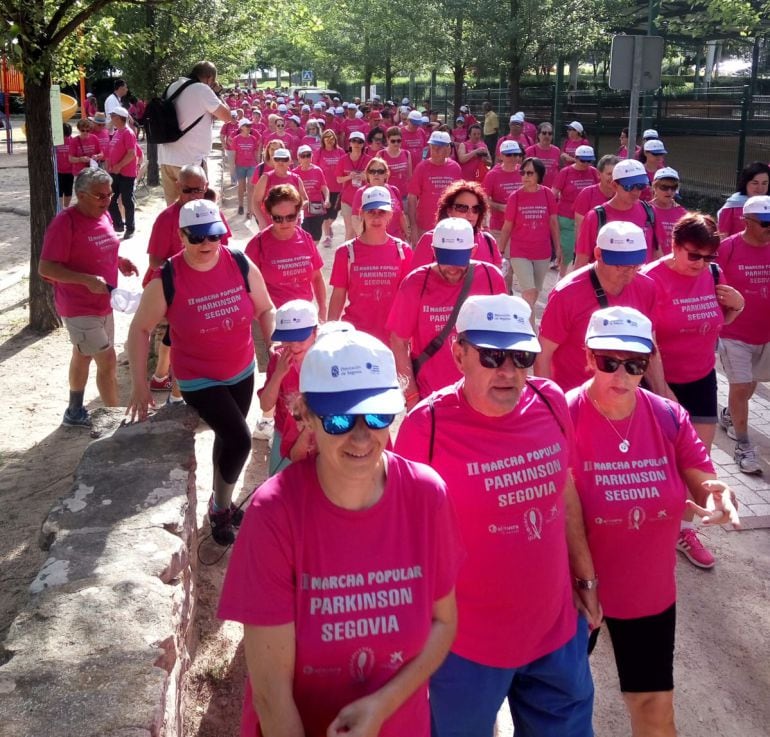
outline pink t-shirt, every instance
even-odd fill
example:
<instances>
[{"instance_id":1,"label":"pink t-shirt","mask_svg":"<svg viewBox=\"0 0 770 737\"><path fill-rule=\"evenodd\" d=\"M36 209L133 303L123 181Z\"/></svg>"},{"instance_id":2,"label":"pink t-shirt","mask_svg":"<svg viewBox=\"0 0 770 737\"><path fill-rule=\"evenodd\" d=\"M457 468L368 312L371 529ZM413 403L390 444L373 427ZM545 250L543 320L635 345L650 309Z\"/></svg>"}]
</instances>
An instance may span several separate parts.
<instances>
[{"instance_id":1,"label":"pink t-shirt","mask_svg":"<svg viewBox=\"0 0 770 737\"><path fill-rule=\"evenodd\" d=\"M116 286L118 277L118 254L119 240L114 231L110 216L106 212L98 218L88 217L80 212L76 206L71 206L59 213L48 225L44 237L41 259L58 263L74 271L103 277L108 285ZM54 299L58 314L63 317L98 316L107 315L112 311L109 294L94 294L84 285L59 282L54 282Z\"/></svg>"},{"instance_id":2,"label":"pink t-shirt","mask_svg":"<svg viewBox=\"0 0 770 737\"><path fill-rule=\"evenodd\" d=\"M492 264L498 268L502 267L502 257L495 239L488 231L478 231L475 235L475 249L472 253L472 259ZM411 269L435 262L435 256L432 244L433 230L425 232L420 238L415 248L411 265Z\"/></svg>"},{"instance_id":3,"label":"pink t-shirt","mask_svg":"<svg viewBox=\"0 0 770 737\"><path fill-rule=\"evenodd\" d=\"M770 264L770 250L769 246L757 247L749 245L739 233L723 240L718 250L718 262L724 273L725 281L741 293L745 300L745 308L734 321L722 328L721 337L745 342L754 345L760 345L770 342Z\"/></svg>"},{"instance_id":4,"label":"pink t-shirt","mask_svg":"<svg viewBox=\"0 0 770 737\"><path fill-rule=\"evenodd\" d=\"M337 167L339 163L346 154L342 148L337 147L331 150L322 148L315 152L312 159L313 163L319 166L324 173L329 189L331 193L340 192L343 186L337 182L336 175Z\"/></svg>"},{"instance_id":5,"label":"pink t-shirt","mask_svg":"<svg viewBox=\"0 0 770 737\"><path fill-rule=\"evenodd\" d=\"M414 169L412 178L409 184L408 194L417 196L416 217L417 226L422 230L429 230L435 226L438 202L445 189L455 181L462 178L461 168L458 163L449 159L445 160L443 164L437 165L433 163L428 159L419 163Z\"/></svg>"},{"instance_id":6,"label":"pink t-shirt","mask_svg":"<svg viewBox=\"0 0 770 737\"><path fill-rule=\"evenodd\" d=\"M278 396L275 407L274 424L276 430L283 434L288 420L292 419L291 404L299 393L299 374L297 368L292 364L281 382ZM281 345L271 350L266 371L265 384L257 392L257 396L261 397L266 385L270 380L275 372L279 357L287 347Z\"/></svg>"},{"instance_id":7,"label":"pink t-shirt","mask_svg":"<svg viewBox=\"0 0 770 737\"><path fill-rule=\"evenodd\" d=\"M585 386L571 390L567 397L574 423L578 461L573 472L582 507L588 542L599 582L598 595L606 616L627 619L659 614L676 601L676 542L687 495L682 473L687 469L696 468L707 473L714 473L713 466L684 409L675 402L669 402L642 389L637 390L637 404L631 419L612 421L601 415L587 396ZM629 440L631 450L625 454L620 451L617 431Z\"/></svg>"},{"instance_id":8,"label":"pink t-shirt","mask_svg":"<svg viewBox=\"0 0 770 737\"><path fill-rule=\"evenodd\" d=\"M368 163L372 157L366 154L362 154L358 159L354 161L349 154L345 154L338 163L335 172L335 178L348 176L352 173L355 173L353 179L347 180L341 185L342 189L341 202L350 206L352 205L355 192L365 181L364 171Z\"/></svg>"},{"instance_id":9,"label":"pink t-shirt","mask_svg":"<svg viewBox=\"0 0 770 737\"><path fill-rule=\"evenodd\" d=\"M495 157L497 159L501 158L501 153L500 151L502 143L506 141L516 141L524 152L533 145L532 141L523 132L517 136L514 136L510 134L505 135L499 138L496 146Z\"/></svg>"},{"instance_id":10,"label":"pink t-shirt","mask_svg":"<svg viewBox=\"0 0 770 737\"><path fill-rule=\"evenodd\" d=\"M392 216L387 227L387 233L395 238L404 239L405 235L402 226L403 207L401 193L397 188L389 184L385 184L391 194ZM361 208L363 193L370 185L366 184L355 190L353 201L351 207L353 215L362 216Z\"/></svg>"},{"instance_id":11,"label":"pink t-shirt","mask_svg":"<svg viewBox=\"0 0 770 737\"><path fill-rule=\"evenodd\" d=\"M568 274L558 282L550 293L540 324L540 336L559 345L552 355L551 377L565 392L585 382L589 377L586 362L584 343L586 331L592 314L600 307L591 283L589 271L593 266L587 265ZM653 320L656 295L656 287L650 278L638 273L619 295L606 294L609 306L620 306L633 307Z\"/></svg>"},{"instance_id":12,"label":"pink t-shirt","mask_svg":"<svg viewBox=\"0 0 770 737\"><path fill-rule=\"evenodd\" d=\"M600 175L597 169L591 165L584 171L577 170L572 164L560 170L555 179L553 189L559 190L560 196L558 203L557 215L574 220L575 208L575 201L580 191L588 187L598 184Z\"/></svg>"},{"instance_id":13,"label":"pink t-shirt","mask_svg":"<svg viewBox=\"0 0 770 737\"><path fill-rule=\"evenodd\" d=\"M189 267L182 251L170 259L173 270L175 291L174 298L166 313L171 335L171 364L174 376L181 381L210 383L225 382L244 374L254 362L254 350L251 327L255 312L253 303L245 287L243 276L237 263L227 248L220 246L218 263L209 271L199 271Z\"/></svg>"},{"instance_id":14,"label":"pink t-shirt","mask_svg":"<svg viewBox=\"0 0 770 737\"><path fill-rule=\"evenodd\" d=\"M65 139L63 144L55 147L56 157L56 163L58 174L71 174L73 165L69 160L70 150L70 143L72 136L65 138Z\"/></svg>"},{"instance_id":15,"label":"pink t-shirt","mask_svg":"<svg viewBox=\"0 0 770 737\"><path fill-rule=\"evenodd\" d=\"M524 258L534 260L550 259L551 251L551 241L550 218L557 214L557 203L552 191L545 186L539 186L535 192L528 192L523 189L516 190L508 198L504 215L504 220L512 223L510 238L510 257L515 258Z\"/></svg>"},{"instance_id":16,"label":"pink t-shirt","mask_svg":"<svg viewBox=\"0 0 770 737\"><path fill-rule=\"evenodd\" d=\"M390 331L384 328L399 285L411 269L412 249L404 243L390 238L385 244L374 246L365 244L357 238L350 242L343 244L336 250L330 281L331 286L346 289L348 301L341 319L351 322L358 330L370 333L389 346L390 340ZM351 247L353 251L352 263L349 255Z\"/></svg>"},{"instance_id":17,"label":"pink t-shirt","mask_svg":"<svg viewBox=\"0 0 770 737\"><path fill-rule=\"evenodd\" d=\"M237 122L233 121L226 123L224 123L220 130L220 139L225 145L226 149L231 150L233 149L232 143L232 139L239 134Z\"/></svg>"},{"instance_id":18,"label":"pink t-shirt","mask_svg":"<svg viewBox=\"0 0 770 737\"><path fill-rule=\"evenodd\" d=\"M428 136L422 128L416 128L410 131L406 125L401 128L402 144L402 149L407 151L411 155L413 170L422 161L423 151L427 143Z\"/></svg>"},{"instance_id":19,"label":"pink t-shirt","mask_svg":"<svg viewBox=\"0 0 770 737\"><path fill-rule=\"evenodd\" d=\"M464 163L460 163L461 173L461 178L470 181L480 181L476 175L480 164L484 160L483 156L478 155ZM478 150L487 150L486 144L482 141L475 142L465 141L463 145L467 154Z\"/></svg>"},{"instance_id":20,"label":"pink t-shirt","mask_svg":"<svg viewBox=\"0 0 770 737\"><path fill-rule=\"evenodd\" d=\"M241 167L254 167L258 164L257 157L259 149L260 141L259 137L252 134L243 135L239 133L238 135L232 137L231 144L235 152L235 165Z\"/></svg>"},{"instance_id":21,"label":"pink t-shirt","mask_svg":"<svg viewBox=\"0 0 770 737\"><path fill-rule=\"evenodd\" d=\"M69 154L73 157L93 157L102 152L102 146L99 139L95 134L89 133L84 137L79 135L73 136L69 139ZM76 175L90 164L82 162L71 162L73 176Z\"/></svg>"},{"instance_id":22,"label":"pink t-shirt","mask_svg":"<svg viewBox=\"0 0 770 737\"><path fill-rule=\"evenodd\" d=\"M687 214L687 210L676 203L672 208L661 209L652 204L655 215L655 230L658 244L661 249L663 255L667 255L671 253L672 249L672 235L674 226L678 221L682 217Z\"/></svg>"},{"instance_id":23,"label":"pink t-shirt","mask_svg":"<svg viewBox=\"0 0 770 737\"><path fill-rule=\"evenodd\" d=\"M498 204L506 204L510 195L515 191L521 188L522 184L521 174L518 168L512 171L505 171L499 163L491 169L487 174L482 185L491 200ZM498 231L502 229L504 222L504 212L492 209L490 212L489 229Z\"/></svg>"},{"instance_id":24,"label":"pink t-shirt","mask_svg":"<svg viewBox=\"0 0 770 737\"><path fill-rule=\"evenodd\" d=\"M601 190L599 184L595 184L584 189L579 192L575 200L573 209L574 213L585 217L587 212L597 206L605 204L612 196L605 196Z\"/></svg>"},{"instance_id":25,"label":"pink t-shirt","mask_svg":"<svg viewBox=\"0 0 770 737\"><path fill-rule=\"evenodd\" d=\"M569 138L566 138L563 143L561 149L562 152L570 156L574 157L576 149L580 146L584 145L588 146L590 143L587 138L582 138L574 140Z\"/></svg>"},{"instance_id":26,"label":"pink t-shirt","mask_svg":"<svg viewBox=\"0 0 770 737\"><path fill-rule=\"evenodd\" d=\"M544 164L546 171L542 184L548 187L552 187L556 176L560 168L560 157L561 151L557 146L551 145L545 148L541 148L539 144L534 144L526 149L525 153L526 157L536 157Z\"/></svg>"},{"instance_id":27,"label":"pink t-shirt","mask_svg":"<svg viewBox=\"0 0 770 737\"><path fill-rule=\"evenodd\" d=\"M715 367L715 348L720 329L724 322L724 316L716 297L714 279L709 267L704 268L697 277L681 275L669 267L670 257L664 257L642 268L641 272L653 280L658 291L652 318L656 328L656 343L660 352L666 381L677 383L685 383L704 378Z\"/></svg>"},{"instance_id":28,"label":"pink t-shirt","mask_svg":"<svg viewBox=\"0 0 770 737\"><path fill-rule=\"evenodd\" d=\"M123 128L115 130L110 143L108 155L108 161L111 166L118 163L129 151L135 152L137 140L133 131L128 125ZM138 169L138 160L135 154L134 156L118 173L123 176L128 177L136 177Z\"/></svg>"},{"instance_id":29,"label":"pink t-shirt","mask_svg":"<svg viewBox=\"0 0 770 737\"><path fill-rule=\"evenodd\" d=\"M742 206L729 208L725 206L719 210L718 217L718 228L720 233L726 237L743 231L745 227L745 223L743 219L743 215Z\"/></svg>"},{"instance_id":30,"label":"pink t-shirt","mask_svg":"<svg viewBox=\"0 0 770 737\"><path fill-rule=\"evenodd\" d=\"M299 227L295 229L294 236L287 240L279 240L273 234L273 225L266 228L249 241L246 248L246 254L260 270L272 301L276 308L293 299L313 301L312 278L314 273L322 268L323 262L311 235Z\"/></svg>"},{"instance_id":31,"label":"pink t-shirt","mask_svg":"<svg viewBox=\"0 0 770 737\"><path fill-rule=\"evenodd\" d=\"M606 222L623 221L634 223L643 229L647 245L647 262L653 260L654 250L654 231L643 205L638 201L628 210L619 210L607 204L603 205L606 216ZM576 239L575 250L576 255L587 255L592 262L598 229L598 217L595 210L589 210L585 216Z\"/></svg>"},{"instance_id":32,"label":"pink t-shirt","mask_svg":"<svg viewBox=\"0 0 770 737\"><path fill-rule=\"evenodd\" d=\"M343 706L377 690L422 652L431 628L433 603L452 592L463 555L453 509L447 498L445 484L432 469L386 452L387 478L381 499L370 508L353 512L332 504L317 481L314 458L295 463L263 484L253 498L236 541L223 587L218 616L253 626L274 626L293 622L296 636L293 696L307 737L325 737L329 726ZM430 737L430 723L427 686L422 684L382 726L378 737ZM257 716L246 693L240 737L258 736Z\"/></svg>"},{"instance_id":33,"label":"pink t-shirt","mask_svg":"<svg viewBox=\"0 0 770 737\"><path fill-rule=\"evenodd\" d=\"M452 141L457 145L467 140L468 138L468 130L466 126L462 126L457 128L453 128L450 133Z\"/></svg>"},{"instance_id":34,"label":"pink t-shirt","mask_svg":"<svg viewBox=\"0 0 770 737\"><path fill-rule=\"evenodd\" d=\"M431 464L446 481L468 555L457 580L458 630L451 652L484 665L501 668L520 667L558 649L576 634L576 618L567 553L563 491L574 450L574 437L564 397L555 385L543 379L529 379L548 399L559 421L531 387L525 387L514 410L502 417L489 417L476 411L465 399L462 380L433 395L433 413L425 400L412 410L403 421L396 442L396 451L416 460L428 463L432 427L435 431Z\"/></svg>"},{"instance_id":35,"label":"pink t-shirt","mask_svg":"<svg viewBox=\"0 0 770 737\"><path fill-rule=\"evenodd\" d=\"M396 294L386 324L386 330L393 333L403 340L410 340L410 357L416 358L433 338L441 332L449 317L462 289L463 279L453 284L449 283L428 264L414 270L404 278ZM457 329L453 329L438 351L423 364L416 378L420 396L425 397L433 391L447 386L459 378L459 372L453 361L450 345ZM471 260L475 267L469 295L501 294L506 292L505 283L501 273L496 267Z\"/></svg>"},{"instance_id":36,"label":"pink t-shirt","mask_svg":"<svg viewBox=\"0 0 770 737\"><path fill-rule=\"evenodd\" d=\"M390 171L389 184L396 187L402 195L406 195L409 181L408 170L408 165L409 153L402 149L397 157L391 157L386 148L376 153L376 157L381 159L387 163Z\"/></svg>"},{"instance_id":37,"label":"pink t-shirt","mask_svg":"<svg viewBox=\"0 0 770 737\"><path fill-rule=\"evenodd\" d=\"M294 169L293 173L297 175L302 181L305 187L309 202L314 203L324 203L324 197L322 188L328 185L323 170L318 166L311 164L308 169L303 169L301 166Z\"/></svg>"}]
</instances>

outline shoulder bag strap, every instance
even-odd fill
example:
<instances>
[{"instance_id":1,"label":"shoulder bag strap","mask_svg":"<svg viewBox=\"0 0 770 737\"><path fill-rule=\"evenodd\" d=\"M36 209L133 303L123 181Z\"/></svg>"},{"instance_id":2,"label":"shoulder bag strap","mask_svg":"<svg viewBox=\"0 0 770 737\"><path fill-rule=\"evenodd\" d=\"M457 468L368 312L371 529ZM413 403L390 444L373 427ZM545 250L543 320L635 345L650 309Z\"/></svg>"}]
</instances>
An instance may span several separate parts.
<instances>
[{"instance_id":1,"label":"shoulder bag strap","mask_svg":"<svg viewBox=\"0 0 770 737\"><path fill-rule=\"evenodd\" d=\"M596 270L596 264L594 263L589 270L589 274L592 286L597 300L601 308L605 308L609 306L608 300L605 292L599 280Z\"/></svg>"}]
</instances>

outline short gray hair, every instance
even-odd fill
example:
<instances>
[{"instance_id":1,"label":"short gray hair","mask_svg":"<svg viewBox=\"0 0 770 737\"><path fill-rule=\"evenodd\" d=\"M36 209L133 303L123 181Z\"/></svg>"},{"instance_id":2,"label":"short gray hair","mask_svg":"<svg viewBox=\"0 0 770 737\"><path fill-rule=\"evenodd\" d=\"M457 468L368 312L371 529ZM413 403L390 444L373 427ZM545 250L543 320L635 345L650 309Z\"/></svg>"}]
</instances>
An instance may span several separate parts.
<instances>
[{"instance_id":1,"label":"short gray hair","mask_svg":"<svg viewBox=\"0 0 770 737\"><path fill-rule=\"evenodd\" d=\"M181 168L179 172L178 178L180 181L189 177L199 177L208 183L208 179L205 171L202 166L193 164L191 165L187 165Z\"/></svg>"},{"instance_id":2,"label":"short gray hair","mask_svg":"<svg viewBox=\"0 0 770 737\"><path fill-rule=\"evenodd\" d=\"M107 184L111 186L112 182L112 178L107 172L102 169L97 168L85 167L76 177L74 183L74 188L77 193L90 191L91 187L95 184Z\"/></svg>"},{"instance_id":3,"label":"short gray hair","mask_svg":"<svg viewBox=\"0 0 770 737\"><path fill-rule=\"evenodd\" d=\"M598 161L597 168L600 173L605 171L609 166L615 166L621 161L620 157L610 154L605 155Z\"/></svg>"}]
</instances>

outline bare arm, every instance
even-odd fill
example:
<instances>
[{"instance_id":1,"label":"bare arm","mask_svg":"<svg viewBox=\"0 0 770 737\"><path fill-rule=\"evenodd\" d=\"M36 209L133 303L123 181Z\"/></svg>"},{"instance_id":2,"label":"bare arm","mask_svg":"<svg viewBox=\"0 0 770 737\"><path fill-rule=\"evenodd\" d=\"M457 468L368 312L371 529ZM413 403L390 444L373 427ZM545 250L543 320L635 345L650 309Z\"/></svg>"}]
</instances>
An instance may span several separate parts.
<instances>
[{"instance_id":1,"label":"bare arm","mask_svg":"<svg viewBox=\"0 0 770 737\"><path fill-rule=\"evenodd\" d=\"M108 292L106 283L102 277L75 271L58 262L40 259L38 270L39 275L51 281L83 285L93 293L98 294L103 294Z\"/></svg>"},{"instance_id":2,"label":"bare arm","mask_svg":"<svg viewBox=\"0 0 770 737\"><path fill-rule=\"evenodd\" d=\"M472 159L476 158L477 154L473 151L469 152L466 151L465 143L463 142L458 146L457 151L457 156L460 163L465 163Z\"/></svg>"},{"instance_id":3,"label":"bare arm","mask_svg":"<svg viewBox=\"0 0 770 737\"><path fill-rule=\"evenodd\" d=\"M416 221L417 196L413 194L408 194L407 199L407 212L410 228L411 245L415 247L416 243L417 226Z\"/></svg>"},{"instance_id":4,"label":"bare arm","mask_svg":"<svg viewBox=\"0 0 770 737\"><path fill-rule=\"evenodd\" d=\"M322 272L319 269L312 273L311 284L318 308L319 321L324 323L327 319L327 304L326 287Z\"/></svg>"},{"instance_id":5,"label":"bare arm","mask_svg":"<svg viewBox=\"0 0 770 737\"><path fill-rule=\"evenodd\" d=\"M664 372L663 366L659 350L656 350L650 357L649 367L645 375L646 380L650 388L654 393L677 402L676 398L666 382Z\"/></svg>"},{"instance_id":6,"label":"bare arm","mask_svg":"<svg viewBox=\"0 0 770 737\"><path fill-rule=\"evenodd\" d=\"M249 266L248 279L250 290L250 295L255 311L255 315L260 325L266 347L269 348L271 343L271 337L274 330L275 322L275 309L266 288L265 282L259 269L249 259Z\"/></svg>"},{"instance_id":7,"label":"bare arm","mask_svg":"<svg viewBox=\"0 0 770 737\"><path fill-rule=\"evenodd\" d=\"M332 321L340 319L347 299L347 290L342 287L333 287L328 310L328 320Z\"/></svg>"},{"instance_id":8,"label":"bare arm","mask_svg":"<svg viewBox=\"0 0 770 737\"><path fill-rule=\"evenodd\" d=\"M557 262L561 263L563 256L560 234L560 228L557 215L555 214L549 216L549 227L552 241Z\"/></svg>"},{"instance_id":9,"label":"bare arm","mask_svg":"<svg viewBox=\"0 0 770 737\"><path fill-rule=\"evenodd\" d=\"M271 410L276 406L280 392L280 388L283 380L289 371L293 361L290 350L284 350L278 355L274 370L266 382L259 397L261 411L266 412Z\"/></svg>"},{"instance_id":10,"label":"bare arm","mask_svg":"<svg viewBox=\"0 0 770 737\"><path fill-rule=\"evenodd\" d=\"M270 737L305 737L305 733L293 695L293 685L296 651L296 639L294 623L284 625L265 627L244 626L244 649L252 690L253 706L259 718L262 733Z\"/></svg>"},{"instance_id":11,"label":"bare arm","mask_svg":"<svg viewBox=\"0 0 770 737\"><path fill-rule=\"evenodd\" d=\"M510 258L509 242L512 229L512 221L506 219L501 230L498 246L503 258Z\"/></svg>"},{"instance_id":12,"label":"bare arm","mask_svg":"<svg viewBox=\"0 0 770 737\"><path fill-rule=\"evenodd\" d=\"M212 114L214 117L226 123L231 121L232 119L231 113L229 107L223 103L219 103L221 104L216 108Z\"/></svg>"},{"instance_id":13,"label":"bare arm","mask_svg":"<svg viewBox=\"0 0 770 737\"><path fill-rule=\"evenodd\" d=\"M397 373L407 381L404 391L406 400L407 410L411 409L420 399L418 388L412 366L410 355L410 340L398 337L395 333L391 333L391 348L395 358Z\"/></svg>"},{"instance_id":14,"label":"bare arm","mask_svg":"<svg viewBox=\"0 0 770 737\"><path fill-rule=\"evenodd\" d=\"M264 229L268 224L262 209L262 204L266 195L267 175L263 174L259 179L253 190L252 197L252 213L254 214L260 229Z\"/></svg>"},{"instance_id":15,"label":"bare arm","mask_svg":"<svg viewBox=\"0 0 770 737\"><path fill-rule=\"evenodd\" d=\"M552 360L554 352L560 345L540 335L538 338L541 346L541 350L536 359L534 366L534 375L539 377L548 378L552 378Z\"/></svg>"}]
</instances>

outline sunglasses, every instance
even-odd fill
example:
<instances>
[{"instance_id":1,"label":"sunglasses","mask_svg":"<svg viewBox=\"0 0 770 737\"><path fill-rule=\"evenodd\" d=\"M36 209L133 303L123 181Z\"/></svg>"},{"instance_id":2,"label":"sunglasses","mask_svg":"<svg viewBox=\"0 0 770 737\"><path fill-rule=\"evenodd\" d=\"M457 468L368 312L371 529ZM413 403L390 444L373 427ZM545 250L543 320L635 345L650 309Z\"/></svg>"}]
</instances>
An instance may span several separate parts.
<instances>
[{"instance_id":1,"label":"sunglasses","mask_svg":"<svg viewBox=\"0 0 770 737\"><path fill-rule=\"evenodd\" d=\"M212 234L201 236L197 236L190 233L188 230L184 230L186 237L190 244L195 245L199 245L207 241L213 243L221 241L221 234Z\"/></svg>"},{"instance_id":2,"label":"sunglasses","mask_svg":"<svg viewBox=\"0 0 770 737\"><path fill-rule=\"evenodd\" d=\"M205 194L206 190L205 188L198 188L184 187L180 190L185 194Z\"/></svg>"},{"instance_id":3,"label":"sunglasses","mask_svg":"<svg viewBox=\"0 0 770 737\"><path fill-rule=\"evenodd\" d=\"M104 202L110 200L113 194L107 194L87 192L85 193L87 194L100 202Z\"/></svg>"},{"instance_id":4,"label":"sunglasses","mask_svg":"<svg viewBox=\"0 0 770 737\"><path fill-rule=\"evenodd\" d=\"M502 153L502 156L509 158L510 157L521 156L521 154L513 152L514 153Z\"/></svg>"},{"instance_id":5,"label":"sunglasses","mask_svg":"<svg viewBox=\"0 0 770 737\"><path fill-rule=\"evenodd\" d=\"M353 144L360 145L364 146L364 141L363 141L359 139L351 139L350 142L351 146Z\"/></svg>"},{"instance_id":6,"label":"sunglasses","mask_svg":"<svg viewBox=\"0 0 770 737\"><path fill-rule=\"evenodd\" d=\"M521 172L522 176L528 176L532 175L533 177L537 173L533 170L523 170L522 168Z\"/></svg>"},{"instance_id":7,"label":"sunglasses","mask_svg":"<svg viewBox=\"0 0 770 737\"><path fill-rule=\"evenodd\" d=\"M686 251L688 260L692 262L696 262L702 260L707 263L711 263L717 260L717 254L702 254L688 250L689 249L683 249Z\"/></svg>"},{"instance_id":8,"label":"sunglasses","mask_svg":"<svg viewBox=\"0 0 770 737\"><path fill-rule=\"evenodd\" d=\"M276 158L274 155L273 159L274 163L285 164L289 164L291 159L287 158Z\"/></svg>"},{"instance_id":9,"label":"sunglasses","mask_svg":"<svg viewBox=\"0 0 770 737\"><path fill-rule=\"evenodd\" d=\"M622 360L606 356L593 353L599 371L606 373L615 373L622 364L628 375L636 376L640 376L644 374L648 368L649 362L649 358L638 358Z\"/></svg>"},{"instance_id":10,"label":"sunglasses","mask_svg":"<svg viewBox=\"0 0 770 737\"><path fill-rule=\"evenodd\" d=\"M392 138L388 140L391 143L401 143L402 139L400 138Z\"/></svg>"},{"instance_id":11,"label":"sunglasses","mask_svg":"<svg viewBox=\"0 0 770 737\"><path fill-rule=\"evenodd\" d=\"M384 138L380 137L375 137L371 140L373 140L373 142L383 143L384 142Z\"/></svg>"},{"instance_id":12,"label":"sunglasses","mask_svg":"<svg viewBox=\"0 0 770 737\"><path fill-rule=\"evenodd\" d=\"M622 189L627 192L630 192L635 190L642 191L649 185L645 184L621 184Z\"/></svg>"},{"instance_id":13,"label":"sunglasses","mask_svg":"<svg viewBox=\"0 0 770 737\"><path fill-rule=\"evenodd\" d=\"M479 204L471 206L466 204L453 204L450 208L462 214L466 214L470 211L474 214L479 214L483 212L483 206Z\"/></svg>"},{"instance_id":14,"label":"sunglasses","mask_svg":"<svg viewBox=\"0 0 770 737\"><path fill-rule=\"evenodd\" d=\"M664 192L674 192L678 190L678 185L656 184L656 188Z\"/></svg>"},{"instance_id":15,"label":"sunglasses","mask_svg":"<svg viewBox=\"0 0 770 737\"><path fill-rule=\"evenodd\" d=\"M540 131L539 135L549 136L553 136L553 132L551 131Z\"/></svg>"},{"instance_id":16,"label":"sunglasses","mask_svg":"<svg viewBox=\"0 0 770 737\"><path fill-rule=\"evenodd\" d=\"M298 215L297 213L293 213L285 216L271 214L271 218L273 222L279 224L292 222L296 220Z\"/></svg>"},{"instance_id":17,"label":"sunglasses","mask_svg":"<svg viewBox=\"0 0 770 737\"><path fill-rule=\"evenodd\" d=\"M395 414L375 414L369 413L364 415L350 414L341 414L320 416L321 423L325 432L330 435L341 435L350 432L354 427L358 417L362 417L364 422L369 429L376 430L380 430L388 428L393 422L395 418Z\"/></svg>"},{"instance_id":18,"label":"sunglasses","mask_svg":"<svg viewBox=\"0 0 770 737\"><path fill-rule=\"evenodd\" d=\"M283 124L276 124L274 128L281 129L285 128L285 125Z\"/></svg>"},{"instance_id":19,"label":"sunglasses","mask_svg":"<svg viewBox=\"0 0 770 737\"><path fill-rule=\"evenodd\" d=\"M765 229L770 228L770 221L763 221L752 218L744 218L745 220L753 222L757 224L762 228Z\"/></svg>"},{"instance_id":20,"label":"sunglasses","mask_svg":"<svg viewBox=\"0 0 770 737\"><path fill-rule=\"evenodd\" d=\"M369 169L367 173L371 175L384 175L386 174L386 170L384 169Z\"/></svg>"},{"instance_id":21,"label":"sunglasses","mask_svg":"<svg viewBox=\"0 0 770 737\"><path fill-rule=\"evenodd\" d=\"M522 369L530 368L536 360L537 354L533 352L509 349L499 349L479 347L465 341L459 341L462 343L466 343L477 351L479 358L479 362L484 368L495 369L502 367L505 362L506 358L510 357L515 368Z\"/></svg>"},{"instance_id":22,"label":"sunglasses","mask_svg":"<svg viewBox=\"0 0 770 737\"><path fill-rule=\"evenodd\" d=\"M302 159L307 158L311 158L312 154L308 153L302 153L304 154L299 154L299 158Z\"/></svg>"}]
</instances>

